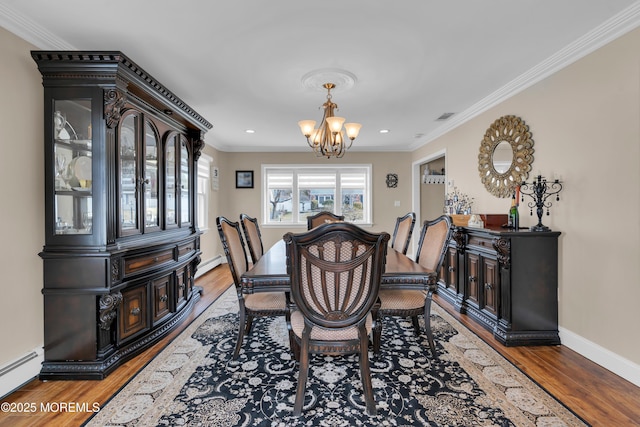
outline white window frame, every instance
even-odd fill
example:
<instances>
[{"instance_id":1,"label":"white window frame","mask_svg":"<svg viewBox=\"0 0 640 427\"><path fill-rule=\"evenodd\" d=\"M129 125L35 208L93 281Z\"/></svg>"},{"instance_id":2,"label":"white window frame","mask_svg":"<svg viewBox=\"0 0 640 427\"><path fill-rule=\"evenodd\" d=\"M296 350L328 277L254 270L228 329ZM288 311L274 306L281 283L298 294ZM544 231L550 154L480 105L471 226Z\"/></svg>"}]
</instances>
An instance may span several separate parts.
<instances>
[{"instance_id":1,"label":"white window frame","mask_svg":"<svg viewBox=\"0 0 640 427\"><path fill-rule=\"evenodd\" d=\"M292 206L298 206L299 189L297 177L299 173L319 172L323 173L332 172L336 172L336 200L342 200L339 175L342 173L365 172L365 186L364 193L363 214L364 220L355 222L362 226L371 226L373 222L372 213L372 164L353 164L326 166L311 164L263 164L261 167L262 184L261 195L262 217L262 226L266 227L283 228L302 227L306 228L307 224L306 217L303 221L297 218L298 213L294 212L293 222L270 222L269 218L270 206L269 202L268 173L276 170L282 172L284 171L293 173ZM341 215L342 203L335 203L335 213Z\"/></svg>"},{"instance_id":2,"label":"white window frame","mask_svg":"<svg viewBox=\"0 0 640 427\"><path fill-rule=\"evenodd\" d=\"M210 174L211 166L213 159L209 156L202 154L198 160L197 165L197 183L196 187L197 211L197 220L198 228L202 231L208 230L209 226L209 209L211 177Z\"/></svg>"}]
</instances>

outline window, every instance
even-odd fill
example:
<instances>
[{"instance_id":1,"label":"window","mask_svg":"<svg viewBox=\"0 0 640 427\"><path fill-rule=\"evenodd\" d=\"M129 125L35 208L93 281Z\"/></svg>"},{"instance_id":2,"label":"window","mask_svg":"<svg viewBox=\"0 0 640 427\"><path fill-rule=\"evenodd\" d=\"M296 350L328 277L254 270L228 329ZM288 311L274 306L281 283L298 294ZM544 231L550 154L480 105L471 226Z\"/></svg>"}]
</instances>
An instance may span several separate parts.
<instances>
[{"instance_id":1,"label":"window","mask_svg":"<svg viewBox=\"0 0 640 427\"><path fill-rule=\"evenodd\" d=\"M198 167L197 180L197 222L199 230L204 230L208 229L208 215L209 199L210 177L211 163L213 159L210 157L202 154L197 163Z\"/></svg>"},{"instance_id":2,"label":"window","mask_svg":"<svg viewBox=\"0 0 640 427\"><path fill-rule=\"evenodd\" d=\"M265 224L306 224L306 218L321 211L328 211L345 216L346 221L358 223L371 223L371 183L371 165L357 165L325 167L313 165L301 165L293 167L282 165L262 165L263 199L263 216Z\"/></svg>"}]
</instances>

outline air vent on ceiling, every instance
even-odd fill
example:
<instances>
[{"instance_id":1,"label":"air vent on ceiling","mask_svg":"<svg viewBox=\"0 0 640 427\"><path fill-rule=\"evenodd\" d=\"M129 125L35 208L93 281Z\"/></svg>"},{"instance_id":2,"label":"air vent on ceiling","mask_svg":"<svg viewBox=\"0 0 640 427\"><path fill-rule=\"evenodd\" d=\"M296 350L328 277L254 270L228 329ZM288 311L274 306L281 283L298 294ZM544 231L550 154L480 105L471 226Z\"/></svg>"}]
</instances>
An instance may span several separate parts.
<instances>
[{"instance_id":1,"label":"air vent on ceiling","mask_svg":"<svg viewBox=\"0 0 640 427\"><path fill-rule=\"evenodd\" d=\"M446 120L456 113L452 113L450 112L448 113L444 113L435 120L440 121L442 121Z\"/></svg>"}]
</instances>

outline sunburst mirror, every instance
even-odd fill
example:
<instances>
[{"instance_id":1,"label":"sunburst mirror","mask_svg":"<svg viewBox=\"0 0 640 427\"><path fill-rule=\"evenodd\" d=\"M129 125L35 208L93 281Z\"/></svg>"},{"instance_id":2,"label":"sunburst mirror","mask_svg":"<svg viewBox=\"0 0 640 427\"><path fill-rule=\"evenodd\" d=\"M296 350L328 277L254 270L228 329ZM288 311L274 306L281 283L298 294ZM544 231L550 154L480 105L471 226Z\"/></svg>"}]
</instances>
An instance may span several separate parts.
<instances>
[{"instance_id":1,"label":"sunburst mirror","mask_svg":"<svg viewBox=\"0 0 640 427\"><path fill-rule=\"evenodd\" d=\"M504 198L509 197L513 194L515 187L527 179L533 161L534 145L529 128L521 118L512 115L508 115L499 118L488 128L481 143L478 157L479 163L478 167L481 180L487 190L496 197Z\"/></svg>"}]
</instances>

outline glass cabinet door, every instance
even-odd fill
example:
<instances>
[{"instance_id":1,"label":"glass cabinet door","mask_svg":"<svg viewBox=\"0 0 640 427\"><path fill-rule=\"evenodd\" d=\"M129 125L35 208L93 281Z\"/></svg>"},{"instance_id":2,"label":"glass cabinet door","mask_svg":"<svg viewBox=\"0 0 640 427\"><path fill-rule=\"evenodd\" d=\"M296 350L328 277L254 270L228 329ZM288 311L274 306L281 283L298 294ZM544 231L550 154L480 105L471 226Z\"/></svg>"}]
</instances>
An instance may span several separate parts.
<instances>
[{"instance_id":1,"label":"glass cabinet door","mask_svg":"<svg viewBox=\"0 0 640 427\"><path fill-rule=\"evenodd\" d=\"M159 205L159 175L160 175L158 159L159 153L159 141L158 134L154 127L149 121L145 121L145 127L144 140L145 144L144 173L143 189L144 193L143 201L144 205L144 215L145 233L160 226Z\"/></svg>"},{"instance_id":2,"label":"glass cabinet door","mask_svg":"<svg viewBox=\"0 0 640 427\"><path fill-rule=\"evenodd\" d=\"M191 223L190 189L190 184L189 151L187 147L187 141L185 137L181 135L180 162L180 220L181 224L187 224Z\"/></svg>"},{"instance_id":3,"label":"glass cabinet door","mask_svg":"<svg viewBox=\"0 0 640 427\"><path fill-rule=\"evenodd\" d=\"M54 216L55 222L54 231L55 235L68 234L91 234L93 227L92 192L92 170L91 99L69 99L61 100L55 99L53 105L53 130L54 144L53 157L55 176L54 183Z\"/></svg>"},{"instance_id":4,"label":"glass cabinet door","mask_svg":"<svg viewBox=\"0 0 640 427\"><path fill-rule=\"evenodd\" d=\"M140 225L138 219L138 215L139 209L137 191L137 177L141 175L138 172L138 149L137 141L139 116L135 114L130 114L123 117L119 130L119 188L120 196L119 211L120 235L134 234L140 231Z\"/></svg>"},{"instance_id":5,"label":"glass cabinet door","mask_svg":"<svg viewBox=\"0 0 640 427\"><path fill-rule=\"evenodd\" d=\"M168 139L165 146L165 222L167 227L172 227L177 225L177 202L176 169L177 147L176 139L178 139L177 135L173 134Z\"/></svg>"}]
</instances>

